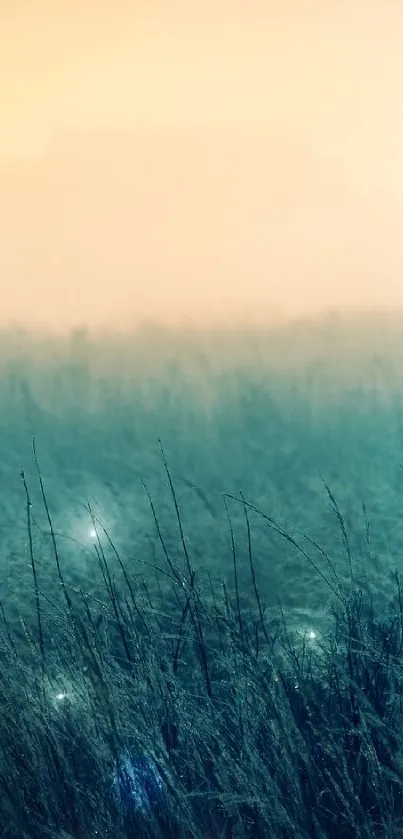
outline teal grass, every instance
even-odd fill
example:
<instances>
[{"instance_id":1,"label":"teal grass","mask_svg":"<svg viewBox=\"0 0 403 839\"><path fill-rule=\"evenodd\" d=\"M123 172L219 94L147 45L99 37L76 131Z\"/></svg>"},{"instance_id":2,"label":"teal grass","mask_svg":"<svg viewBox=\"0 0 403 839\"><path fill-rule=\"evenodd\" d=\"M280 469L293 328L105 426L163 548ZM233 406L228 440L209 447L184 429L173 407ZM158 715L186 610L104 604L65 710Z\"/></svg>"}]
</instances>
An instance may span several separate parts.
<instances>
[{"instance_id":1,"label":"teal grass","mask_svg":"<svg viewBox=\"0 0 403 839\"><path fill-rule=\"evenodd\" d=\"M34 460L53 552L53 581L48 593L41 576L32 536L30 485L22 472L31 570L32 622L22 618L18 632L7 620L7 604L1 602L0 657L0 835L6 839L133 839L137 837L172 837L176 839L259 839L398 839L403 831L403 665L403 595L399 573L394 576L394 594L380 611L371 583L357 576L350 556L350 582L340 581L329 559L324 573L331 605L326 633L305 633L297 644L279 604L276 621L268 617L259 589L253 553L251 512L265 516L244 497L224 497L232 554L230 574L219 584L193 565L179 503L162 444L161 455L171 494L172 516L177 524L181 560L168 547L151 493L147 493L164 562L146 565L143 576L132 572L101 522L88 506L102 588L98 595L68 584L34 443ZM252 593L246 597L239 587L240 570L232 525L230 502L241 505L245 519L246 551ZM294 539L266 515L267 523L286 539ZM346 538L346 528L340 512L339 525Z\"/></svg>"}]
</instances>

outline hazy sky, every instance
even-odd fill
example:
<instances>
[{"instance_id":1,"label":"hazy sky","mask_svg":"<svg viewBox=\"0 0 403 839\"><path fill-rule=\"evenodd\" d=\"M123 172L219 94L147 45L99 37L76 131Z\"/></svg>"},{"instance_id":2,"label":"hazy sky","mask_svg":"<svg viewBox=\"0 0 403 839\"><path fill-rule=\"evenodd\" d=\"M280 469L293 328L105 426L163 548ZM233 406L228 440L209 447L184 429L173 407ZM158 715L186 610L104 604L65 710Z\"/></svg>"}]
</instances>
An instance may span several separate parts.
<instances>
[{"instance_id":1,"label":"hazy sky","mask_svg":"<svg viewBox=\"0 0 403 839\"><path fill-rule=\"evenodd\" d=\"M329 305L403 305L403 268L401 227L403 215L403 5L400 0L284 0L140 0L0 0L0 273L2 288L0 319L65 326L76 321L113 323L152 315L159 319L209 318L249 311L263 317L270 311L300 312Z\"/></svg>"}]
</instances>

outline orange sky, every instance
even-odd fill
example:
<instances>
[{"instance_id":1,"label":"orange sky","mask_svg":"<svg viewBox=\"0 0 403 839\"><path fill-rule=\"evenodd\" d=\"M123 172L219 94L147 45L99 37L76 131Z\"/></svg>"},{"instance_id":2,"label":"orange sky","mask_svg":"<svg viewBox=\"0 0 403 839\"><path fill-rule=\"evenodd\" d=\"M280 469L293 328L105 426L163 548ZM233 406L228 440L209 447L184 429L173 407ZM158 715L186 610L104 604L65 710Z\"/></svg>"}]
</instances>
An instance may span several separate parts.
<instances>
[{"instance_id":1,"label":"orange sky","mask_svg":"<svg viewBox=\"0 0 403 839\"><path fill-rule=\"evenodd\" d=\"M403 305L401 222L403 215L403 6L399 0L328 0L286 0L281 4L263 0L144 0L136 3L129 0L0 0L0 274L3 292L0 319L64 327L78 321L120 323L149 316L171 320L232 316L246 310L261 317L278 309L293 313L334 305Z\"/></svg>"}]
</instances>

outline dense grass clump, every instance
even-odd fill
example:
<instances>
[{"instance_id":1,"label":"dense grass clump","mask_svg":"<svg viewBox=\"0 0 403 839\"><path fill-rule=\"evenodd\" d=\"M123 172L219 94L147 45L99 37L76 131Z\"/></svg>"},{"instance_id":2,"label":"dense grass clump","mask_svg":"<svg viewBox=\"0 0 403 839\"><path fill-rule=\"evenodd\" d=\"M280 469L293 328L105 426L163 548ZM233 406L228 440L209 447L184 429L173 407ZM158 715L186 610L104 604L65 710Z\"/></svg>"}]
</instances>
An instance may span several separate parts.
<instances>
[{"instance_id":1,"label":"dense grass clump","mask_svg":"<svg viewBox=\"0 0 403 839\"><path fill-rule=\"evenodd\" d=\"M159 524L158 513L149 497L165 561L139 576L130 573L111 540L101 540L102 525L92 516L97 538L94 547L103 584L102 597L67 583L39 466L38 475L54 553L54 574L60 597L49 597L38 578L33 541L29 489L24 477L35 621L22 621L18 633L9 623L2 603L0 690L0 835L8 839L75 839L141 837L310 839L397 838L402 831L403 629L403 596L399 576L395 575L395 595L384 613L378 614L371 585L357 584L352 565L350 587L331 576L332 621L320 640L307 635L297 644L280 613L277 624L267 619L255 573L248 502L243 499L253 597L245 598L239 584L239 563L233 539L232 583L217 583L193 567L170 471L165 463L172 494L172 514L177 520L183 563L172 557Z\"/></svg>"}]
</instances>

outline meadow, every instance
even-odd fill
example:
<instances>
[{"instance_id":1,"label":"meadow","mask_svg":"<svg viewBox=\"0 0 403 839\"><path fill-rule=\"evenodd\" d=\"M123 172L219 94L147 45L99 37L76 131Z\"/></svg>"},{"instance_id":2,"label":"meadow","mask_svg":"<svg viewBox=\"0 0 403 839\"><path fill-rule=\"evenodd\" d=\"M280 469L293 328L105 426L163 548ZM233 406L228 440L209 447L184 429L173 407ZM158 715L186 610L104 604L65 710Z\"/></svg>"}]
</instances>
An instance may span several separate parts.
<instances>
[{"instance_id":1,"label":"meadow","mask_svg":"<svg viewBox=\"0 0 403 839\"><path fill-rule=\"evenodd\" d=\"M403 317L355 312L263 328L187 333L148 326L124 337L105 333L94 338L83 329L63 338L11 329L0 336L0 455L1 499L0 542L0 836L10 839L75 839L141 837L312 839L395 838L402 834L402 670L403 614L402 573L403 403L401 389Z\"/></svg>"}]
</instances>

